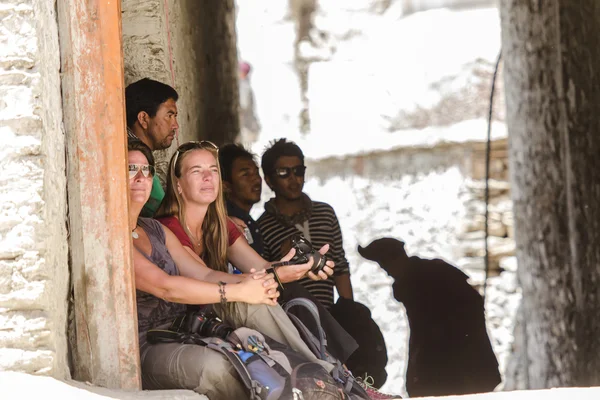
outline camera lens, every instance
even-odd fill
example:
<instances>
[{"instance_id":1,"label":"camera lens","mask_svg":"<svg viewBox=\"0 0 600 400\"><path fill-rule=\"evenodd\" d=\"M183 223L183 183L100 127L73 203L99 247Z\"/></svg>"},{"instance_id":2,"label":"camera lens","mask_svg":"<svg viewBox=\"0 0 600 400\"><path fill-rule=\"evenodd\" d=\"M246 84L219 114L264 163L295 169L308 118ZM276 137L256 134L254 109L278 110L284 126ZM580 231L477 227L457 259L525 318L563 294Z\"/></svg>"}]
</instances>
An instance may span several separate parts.
<instances>
[{"instance_id":1,"label":"camera lens","mask_svg":"<svg viewBox=\"0 0 600 400\"><path fill-rule=\"evenodd\" d=\"M233 329L218 319L213 317L206 320L204 324L201 327L199 333L201 336L212 337L218 337L222 339L226 339L229 334L233 331Z\"/></svg>"},{"instance_id":2,"label":"camera lens","mask_svg":"<svg viewBox=\"0 0 600 400\"><path fill-rule=\"evenodd\" d=\"M317 252L313 252L313 264L311 268L311 271L316 274L321 271L322 271L325 266L328 259L327 257Z\"/></svg>"}]
</instances>

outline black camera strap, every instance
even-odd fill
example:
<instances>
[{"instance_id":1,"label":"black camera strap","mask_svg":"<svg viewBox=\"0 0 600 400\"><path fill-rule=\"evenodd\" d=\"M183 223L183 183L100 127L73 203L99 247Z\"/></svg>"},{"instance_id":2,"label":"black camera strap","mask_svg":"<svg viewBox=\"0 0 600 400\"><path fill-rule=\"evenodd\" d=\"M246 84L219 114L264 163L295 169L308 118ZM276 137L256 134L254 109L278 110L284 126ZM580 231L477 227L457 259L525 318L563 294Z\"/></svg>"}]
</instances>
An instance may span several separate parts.
<instances>
[{"instance_id":1,"label":"black camera strap","mask_svg":"<svg viewBox=\"0 0 600 400\"><path fill-rule=\"evenodd\" d=\"M283 283L281 281L276 271L277 267L288 265L290 264L289 262L285 261L284 262L280 262L272 264L270 268L265 269L266 273L272 273L278 285L277 291L282 292L284 289Z\"/></svg>"}]
</instances>

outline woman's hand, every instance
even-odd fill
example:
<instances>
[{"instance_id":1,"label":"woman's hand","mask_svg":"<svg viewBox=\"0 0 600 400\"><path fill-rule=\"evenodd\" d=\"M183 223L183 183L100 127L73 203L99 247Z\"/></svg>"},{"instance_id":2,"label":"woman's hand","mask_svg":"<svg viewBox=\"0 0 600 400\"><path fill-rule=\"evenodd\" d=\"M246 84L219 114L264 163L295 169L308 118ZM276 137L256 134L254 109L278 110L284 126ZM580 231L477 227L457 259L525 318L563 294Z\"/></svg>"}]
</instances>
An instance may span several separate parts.
<instances>
[{"instance_id":1,"label":"woman's hand","mask_svg":"<svg viewBox=\"0 0 600 400\"><path fill-rule=\"evenodd\" d=\"M272 273L268 275L273 278L271 279L265 279L267 273L265 269L262 269L257 271L256 269L252 268L249 274L243 274L242 276L246 277L247 278L251 278L257 280L262 280L263 282L263 286L266 288L272 288L274 284L276 289L278 286L274 277Z\"/></svg>"},{"instance_id":2,"label":"woman's hand","mask_svg":"<svg viewBox=\"0 0 600 400\"><path fill-rule=\"evenodd\" d=\"M302 264L280 266L275 268L278 276L282 283L286 283L295 281L303 278L310 269L312 265L312 259L307 262ZM280 260L285 262L290 260L295 254L296 250L292 247L285 256ZM268 263L267 266L271 266L271 263Z\"/></svg>"},{"instance_id":3,"label":"woman's hand","mask_svg":"<svg viewBox=\"0 0 600 400\"><path fill-rule=\"evenodd\" d=\"M276 305L280 294L276 289L278 285L273 275L265 273L263 270L250 274L251 279L245 279L240 283L236 285L232 285L231 289L235 291L235 301L245 302L251 304L259 304Z\"/></svg>"}]
</instances>

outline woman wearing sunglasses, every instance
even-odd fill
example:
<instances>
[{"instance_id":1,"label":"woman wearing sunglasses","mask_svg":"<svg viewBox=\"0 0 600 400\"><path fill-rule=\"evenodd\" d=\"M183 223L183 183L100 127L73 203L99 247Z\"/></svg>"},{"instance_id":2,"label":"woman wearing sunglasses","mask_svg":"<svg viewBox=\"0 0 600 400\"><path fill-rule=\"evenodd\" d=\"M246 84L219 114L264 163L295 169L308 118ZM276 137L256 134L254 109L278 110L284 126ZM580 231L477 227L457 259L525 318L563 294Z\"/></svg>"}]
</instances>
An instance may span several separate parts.
<instances>
[{"instance_id":1,"label":"woman wearing sunglasses","mask_svg":"<svg viewBox=\"0 0 600 400\"><path fill-rule=\"evenodd\" d=\"M221 354L205 347L191 344L171 343L150 344L146 340L146 333L151 329L166 329L174 319L185 314L187 304L219 304L232 310L237 317L235 327L245 326L257 330L293 348L312 360L317 360L304 343L282 309L276 305L278 294L273 276L260 272L249 275L233 275L208 268L200 259L189 254L172 232L153 219L138 217L150 194L154 170L154 160L150 148L138 141L128 143L129 193L130 198L129 217L133 246L138 324L143 385L144 389L190 389L214 399L246 398L244 387L237 379L237 373Z\"/></svg>"}]
</instances>

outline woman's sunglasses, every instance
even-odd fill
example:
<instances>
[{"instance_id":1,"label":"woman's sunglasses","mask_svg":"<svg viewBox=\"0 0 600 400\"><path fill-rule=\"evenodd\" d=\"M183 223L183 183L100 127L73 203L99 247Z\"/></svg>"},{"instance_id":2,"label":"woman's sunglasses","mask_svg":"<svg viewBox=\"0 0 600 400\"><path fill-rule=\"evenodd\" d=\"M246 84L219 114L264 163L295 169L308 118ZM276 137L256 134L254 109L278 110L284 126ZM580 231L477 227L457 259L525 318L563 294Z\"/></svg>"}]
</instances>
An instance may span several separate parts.
<instances>
[{"instance_id":1,"label":"woman's sunglasses","mask_svg":"<svg viewBox=\"0 0 600 400\"><path fill-rule=\"evenodd\" d=\"M291 174L293 171L293 174L297 177L304 177L306 169L306 166L302 165L299 166L291 167L276 168L275 171L275 176L280 177L278 178L284 179L288 178Z\"/></svg>"},{"instance_id":2,"label":"woman's sunglasses","mask_svg":"<svg viewBox=\"0 0 600 400\"><path fill-rule=\"evenodd\" d=\"M145 177L154 176L155 170L154 166L149 165L145 164L128 164L129 179L133 179L137 175L139 171L141 171L143 176Z\"/></svg>"},{"instance_id":3,"label":"woman's sunglasses","mask_svg":"<svg viewBox=\"0 0 600 400\"><path fill-rule=\"evenodd\" d=\"M210 141L202 140L204 141L193 141L187 142L179 146L176 151L174 159L173 166L177 166L176 165L179 155L191 150L198 149L205 149L214 150L218 152L219 149L217 145Z\"/></svg>"}]
</instances>

